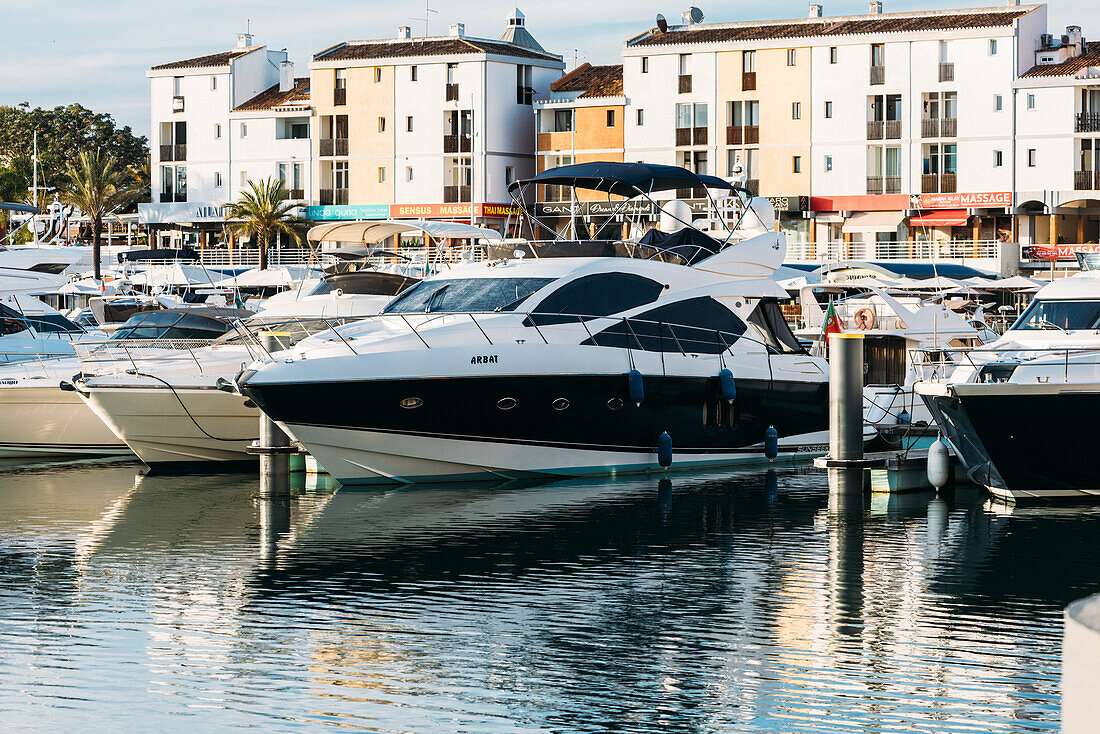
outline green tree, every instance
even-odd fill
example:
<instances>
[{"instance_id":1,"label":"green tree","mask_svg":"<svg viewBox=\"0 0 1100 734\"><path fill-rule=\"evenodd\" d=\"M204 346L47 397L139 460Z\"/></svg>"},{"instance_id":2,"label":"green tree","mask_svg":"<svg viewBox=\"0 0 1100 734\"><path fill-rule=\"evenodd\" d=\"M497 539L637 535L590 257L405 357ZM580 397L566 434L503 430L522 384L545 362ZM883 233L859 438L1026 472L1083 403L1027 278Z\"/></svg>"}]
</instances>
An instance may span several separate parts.
<instances>
[{"instance_id":1,"label":"green tree","mask_svg":"<svg viewBox=\"0 0 1100 734\"><path fill-rule=\"evenodd\" d=\"M28 190L28 182L21 172L13 168L5 167L0 167L0 202L21 203L27 198ZM0 210L0 241L4 240L8 235L10 228L11 211L6 210Z\"/></svg>"},{"instance_id":2,"label":"green tree","mask_svg":"<svg viewBox=\"0 0 1100 734\"><path fill-rule=\"evenodd\" d=\"M141 192L132 185L132 179L128 172L118 166L117 161L103 150L80 153L78 166L67 166L65 183L60 189L61 200L76 207L91 220L93 244L94 276L96 280L101 280L101 254L103 223L105 217L130 205Z\"/></svg>"},{"instance_id":3,"label":"green tree","mask_svg":"<svg viewBox=\"0 0 1100 734\"><path fill-rule=\"evenodd\" d=\"M252 236L259 251L260 267L266 269L268 260L268 246L281 234L285 234L297 245L302 244L305 220L290 213L299 205L288 202L291 194L280 179L269 178L258 181L248 180L248 190L242 192L240 200L226 205L225 212L228 229L236 236Z\"/></svg>"}]
</instances>

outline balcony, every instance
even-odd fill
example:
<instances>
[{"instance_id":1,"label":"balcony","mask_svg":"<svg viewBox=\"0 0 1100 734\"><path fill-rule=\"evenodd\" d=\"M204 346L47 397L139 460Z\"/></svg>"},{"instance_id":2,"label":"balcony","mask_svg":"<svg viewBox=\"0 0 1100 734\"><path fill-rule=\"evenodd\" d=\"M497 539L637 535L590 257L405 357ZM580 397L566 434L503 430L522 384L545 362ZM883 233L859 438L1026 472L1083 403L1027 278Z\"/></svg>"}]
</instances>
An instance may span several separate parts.
<instances>
[{"instance_id":1,"label":"balcony","mask_svg":"<svg viewBox=\"0 0 1100 734\"><path fill-rule=\"evenodd\" d=\"M870 195L879 195L883 193L883 177L879 176L868 176L866 180L867 185L867 189L866 193Z\"/></svg>"},{"instance_id":2,"label":"balcony","mask_svg":"<svg viewBox=\"0 0 1100 734\"><path fill-rule=\"evenodd\" d=\"M726 131L726 145L759 144L759 126L727 126Z\"/></svg>"},{"instance_id":3,"label":"balcony","mask_svg":"<svg viewBox=\"0 0 1100 734\"><path fill-rule=\"evenodd\" d=\"M1074 190L1095 190L1100 189L1100 175L1095 171L1075 171L1074 178L1075 183Z\"/></svg>"},{"instance_id":4,"label":"balcony","mask_svg":"<svg viewBox=\"0 0 1100 734\"><path fill-rule=\"evenodd\" d=\"M884 121L878 120L869 120L867 123L867 140L881 140L884 136Z\"/></svg>"},{"instance_id":5,"label":"balcony","mask_svg":"<svg viewBox=\"0 0 1100 734\"><path fill-rule=\"evenodd\" d=\"M746 125L744 128L744 144L759 144L759 125Z\"/></svg>"},{"instance_id":6,"label":"balcony","mask_svg":"<svg viewBox=\"0 0 1100 734\"><path fill-rule=\"evenodd\" d=\"M743 138L743 126L731 126L726 126L726 145L738 145L742 144Z\"/></svg>"},{"instance_id":7,"label":"balcony","mask_svg":"<svg viewBox=\"0 0 1100 734\"><path fill-rule=\"evenodd\" d=\"M874 65L870 67L870 85L883 85L885 82L885 69L884 65Z\"/></svg>"},{"instance_id":8,"label":"balcony","mask_svg":"<svg viewBox=\"0 0 1100 734\"><path fill-rule=\"evenodd\" d=\"M957 118L943 118L940 123L940 137L956 137L957 133Z\"/></svg>"},{"instance_id":9,"label":"balcony","mask_svg":"<svg viewBox=\"0 0 1100 734\"><path fill-rule=\"evenodd\" d=\"M160 145L160 161L165 162L179 162L186 161L186 144L180 144L176 145Z\"/></svg>"},{"instance_id":10,"label":"balcony","mask_svg":"<svg viewBox=\"0 0 1100 734\"><path fill-rule=\"evenodd\" d=\"M954 82L954 66L953 62L941 62L939 65L939 82Z\"/></svg>"},{"instance_id":11,"label":"balcony","mask_svg":"<svg viewBox=\"0 0 1100 734\"><path fill-rule=\"evenodd\" d=\"M901 138L902 128L902 124L901 120L885 120L885 139L897 140Z\"/></svg>"},{"instance_id":12,"label":"balcony","mask_svg":"<svg viewBox=\"0 0 1100 734\"><path fill-rule=\"evenodd\" d=\"M295 189L289 189L289 199L296 201L305 200L305 194L304 189L297 188Z\"/></svg>"},{"instance_id":13,"label":"balcony","mask_svg":"<svg viewBox=\"0 0 1100 734\"><path fill-rule=\"evenodd\" d=\"M346 88L335 88L333 94L333 102L334 106L345 106L347 102L347 97Z\"/></svg>"},{"instance_id":14,"label":"balcony","mask_svg":"<svg viewBox=\"0 0 1100 734\"><path fill-rule=\"evenodd\" d=\"M443 197L444 203L462 203L471 201L471 188L468 184L464 186L444 186L443 193Z\"/></svg>"},{"instance_id":15,"label":"balcony","mask_svg":"<svg viewBox=\"0 0 1100 734\"><path fill-rule=\"evenodd\" d=\"M890 175L883 177L885 195L886 194L896 194L901 193L901 175Z\"/></svg>"},{"instance_id":16,"label":"balcony","mask_svg":"<svg viewBox=\"0 0 1100 734\"><path fill-rule=\"evenodd\" d=\"M956 174L952 173L946 173L942 174L923 174L921 182L922 188L922 193L956 193Z\"/></svg>"},{"instance_id":17,"label":"balcony","mask_svg":"<svg viewBox=\"0 0 1100 734\"><path fill-rule=\"evenodd\" d=\"M690 146L692 143L692 134L693 128L676 128L675 145L679 147L686 146Z\"/></svg>"},{"instance_id":18,"label":"balcony","mask_svg":"<svg viewBox=\"0 0 1100 734\"><path fill-rule=\"evenodd\" d=\"M320 155L328 157L331 156L348 156L348 138L334 138L332 139L320 139Z\"/></svg>"},{"instance_id":19,"label":"balcony","mask_svg":"<svg viewBox=\"0 0 1100 734\"><path fill-rule=\"evenodd\" d=\"M334 189L320 189L319 194L319 203L322 205L347 205L349 198L347 188L338 188Z\"/></svg>"},{"instance_id":20,"label":"balcony","mask_svg":"<svg viewBox=\"0 0 1100 734\"><path fill-rule=\"evenodd\" d=\"M457 101L459 98L459 85L456 83L447 83L445 91L445 101Z\"/></svg>"},{"instance_id":21,"label":"balcony","mask_svg":"<svg viewBox=\"0 0 1100 734\"><path fill-rule=\"evenodd\" d=\"M443 140L443 153L467 153L471 152L472 142L472 136L468 134L464 135L452 134L454 135L444 135Z\"/></svg>"},{"instance_id":22,"label":"balcony","mask_svg":"<svg viewBox=\"0 0 1100 734\"><path fill-rule=\"evenodd\" d=\"M176 113L180 113L184 112L185 108L184 96L174 96L172 102L172 111Z\"/></svg>"},{"instance_id":23,"label":"balcony","mask_svg":"<svg viewBox=\"0 0 1100 734\"><path fill-rule=\"evenodd\" d=\"M759 179L746 179L744 184L744 188L750 192L754 196L759 196Z\"/></svg>"},{"instance_id":24,"label":"balcony","mask_svg":"<svg viewBox=\"0 0 1100 734\"><path fill-rule=\"evenodd\" d=\"M753 91L757 89L757 77L755 71L747 71L742 73L742 91Z\"/></svg>"},{"instance_id":25,"label":"balcony","mask_svg":"<svg viewBox=\"0 0 1100 734\"><path fill-rule=\"evenodd\" d=\"M692 93L692 76L690 75L681 74L678 78L678 90L679 94Z\"/></svg>"},{"instance_id":26,"label":"balcony","mask_svg":"<svg viewBox=\"0 0 1100 734\"><path fill-rule=\"evenodd\" d=\"M708 127L694 127L692 130L692 140L694 145L706 145L708 142Z\"/></svg>"},{"instance_id":27,"label":"balcony","mask_svg":"<svg viewBox=\"0 0 1100 734\"><path fill-rule=\"evenodd\" d=\"M676 191L676 198L680 200L699 199L703 199L707 197L707 193L705 188L678 188Z\"/></svg>"},{"instance_id":28,"label":"balcony","mask_svg":"<svg viewBox=\"0 0 1100 734\"><path fill-rule=\"evenodd\" d=\"M938 118L923 118L921 126L921 133L923 138L934 138L939 137L940 121Z\"/></svg>"},{"instance_id":29,"label":"balcony","mask_svg":"<svg viewBox=\"0 0 1100 734\"><path fill-rule=\"evenodd\" d=\"M1075 132L1100 132L1100 114L1092 113L1086 113L1082 112L1076 114L1075 123Z\"/></svg>"},{"instance_id":30,"label":"balcony","mask_svg":"<svg viewBox=\"0 0 1100 734\"><path fill-rule=\"evenodd\" d=\"M186 192L177 192L173 194L173 192L162 192L160 195L160 203L182 202L186 202L187 200Z\"/></svg>"}]
</instances>

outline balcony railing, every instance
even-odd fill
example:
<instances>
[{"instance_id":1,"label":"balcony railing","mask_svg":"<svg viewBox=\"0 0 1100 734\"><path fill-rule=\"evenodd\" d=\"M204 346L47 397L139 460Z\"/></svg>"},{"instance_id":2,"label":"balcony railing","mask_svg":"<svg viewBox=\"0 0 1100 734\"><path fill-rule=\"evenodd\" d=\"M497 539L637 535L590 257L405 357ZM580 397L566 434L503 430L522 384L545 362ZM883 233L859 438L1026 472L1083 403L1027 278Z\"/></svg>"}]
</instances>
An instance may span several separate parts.
<instances>
[{"instance_id":1,"label":"balcony railing","mask_svg":"<svg viewBox=\"0 0 1100 734\"><path fill-rule=\"evenodd\" d=\"M463 186L444 186L443 193L443 197L444 203L458 203L471 201L471 188L468 184Z\"/></svg>"},{"instance_id":2,"label":"balcony railing","mask_svg":"<svg viewBox=\"0 0 1100 734\"><path fill-rule=\"evenodd\" d=\"M289 189L290 200L305 200L305 194L304 189L299 188Z\"/></svg>"},{"instance_id":3,"label":"balcony railing","mask_svg":"<svg viewBox=\"0 0 1100 734\"><path fill-rule=\"evenodd\" d=\"M735 126L731 125L726 127L726 145L741 145L743 140L742 126Z\"/></svg>"},{"instance_id":4,"label":"balcony railing","mask_svg":"<svg viewBox=\"0 0 1100 734\"><path fill-rule=\"evenodd\" d=\"M347 98L346 88L334 88L333 101L334 106L345 106Z\"/></svg>"},{"instance_id":5,"label":"balcony railing","mask_svg":"<svg viewBox=\"0 0 1100 734\"><path fill-rule=\"evenodd\" d=\"M705 127L694 127L692 130L692 140L694 145L704 145L708 143L708 128L704 126Z\"/></svg>"},{"instance_id":6,"label":"balcony railing","mask_svg":"<svg viewBox=\"0 0 1100 734\"><path fill-rule=\"evenodd\" d=\"M758 125L746 125L744 128L744 144L758 144L760 138L759 134L760 130Z\"/></svg>"},{"instance_id":7,"label":"balcony railing","mask_svg":"<svg viewBox=\"0 0 1100 734\"><path fill-rule=\"evenodd\" d=\"M160 145L160 160L163 162L186 161L186 144L180 144L176 145Z\"/></svg>"},{"instance_id":8,"label":"balcony railing","mask_svg":"<svg viewBox=\"0 0 1100 734\"><path fill-rule=\"evenodd\" d=\"M445 101L457 101L459 98L459 85L456 83L447 83L445 91Z\"/></svg>"},{"instance_id":9,"label":"balcony railing","mask_svg":"<svg viewBox=\"0 0 1100 734\"><path fill-rule=\"evenodd\" d=\"M755 144L759 143L759 126L728 126L726 129L726 145Z\"/></svg>"},{"instance_id":10,"label":"balcony railing","mask_svg":"<svg viewBox=\"0 0 1100 734\"><path fill-rule=\"evenodd\" d=\"M921 124L922 138L932 138L939 137L939 118L923 118Z\"/></svg>"},{"instance_id":11,"label":"balcony railing","mask_svg":"<svg viewBox=\"0 0 1100 734\"><path fill-rule=\"evenodd\" d=\"M956 174L950 173L942 174L922 174L922 193L956 193Z\"/></svg>"},{"instance_id":12,"label":"balcony railing","mask_svg":"<svg viewBox=\"0 0 1100 734\"><path fill-rule=\"evenodd\" d=\"M676 198L681 200L696 199L702 199L707 197L707 193L705 188L678 188L676 191Z\"/></svg>"},{"instance_id":13,"label":"balcony railing","mask_svg":"<svg viewBox=\"0 0 1100 734\"><path fill-rule=\"evenodd\" d=\"M322 205L347 205L349 200L347 188L338 188L334 189L319 189L319 203Z\"/></svg>"},{"instance_id":14,"label":"balcony railing","mask_svg":"<svg viewBox=\"0 0 1100 734\"><path fill-rule=\"evenodd\" d=\"M187 202L187 197L186 192L162 192L160 195L160 200L162 203L179 202Z\"/></svg>"},{"instance_id":15,"label":"balcony railing","mask_svg":"<svg viewBox=\"0 0 1100 734\"><path fill-rule=\"evenodd\" d=\"M452 135L444 135L443 143L444 153L467 153L471 151L472 140L472 136L467 134L463 135L454 134Z\"/></svg>"},{"instance_id":16,"label":"balcony railing","mask_svg":"<svg viewBox=\"0 0 1100 734\"><path fill-rule=\"evenodd\" d=\"M919 241L867 242L854 241L850 242L835 241L815 243L788 241L786 259L792 261L812 262L859 261L913 261L950 260L961 264L967 261L997 260L1002 243L995 240L953 240L934 241L920 240Z\"/></svg>"},{"instance_id":17,"label":"balcony railing","mask_svg":"<svg viewBox=\"0 0 1100 734\"><path fill-rule=\"evenodd\" d=\"M688 74L680 74L678 80L678 90L679 94L692 93L692 76Z\"/></svg>"},{"instance_id":18,"label":"balcony railing","mask_svg":"<svg viewBox=\"0 0 1100 734\"><path fill-rule=\"evenodd\" d=\"M1075 190L1095 190L1100 189L1100 175L1095 171L1075 171L1074 178L1075 184L1074 186Z\"/></svg>"},{"instance_id":19,"label":"balcony railing","mask_svg":"<svg viewBox=\"0 0 1100 734\"><path fill-rule=\"evenodd\" d=\"M1086 113L1082 112L1076 114L1075 127L1075 132L1100 132L1100 114L1096 113Z\"/></svg>"},{"instance_id":20,"label":"balcony railing","mask_svg":"<svg viewBox=\"0 0 1100 734\"><path fill-rule=\"evenodd\" d=\"M335 138L333 139L320 139L320 156L348 156L348 138Z\"/></svg>"},{"instance_id":21,"label":"balcony railing","mask_svg":"<svg viewBox=\"0 0 1100 734\"><path fill-rule=\"evenodd\" d=\"M900 139L902 131L902 124L901 120L885 120L885 139Z\"/></svg>"},{"instance_id":22,"label":"balcony railing","mask_svg":"<svg viewBox=\"0 0 1100 734\"><path fill-rule=\"evenodd\" d=\"M172 110L177 113L184 112L185 108L184 96L174 96L172 102Z\"/></svg>"},{"instance_id":23,"label":"balcony railing","mask_svg":"<svg viewBox=\"0 0 1100 734\"><path fill-rule=\"evenodd\" d=\"M957 118L942 118L940 125L940 137L956 137L957 133Z\"/></svg>"},{"instance_id":24,"label":"balcony railing","mask_svg":"<svg viewBox=\"0 0 1100 734\"><path fill-rule=\"evenodd\" d=\"M885 69L884 65L874 65L870 67L870 85L883 85L885 82Z\"/></svg>"},{"instance_id":25,"label":"balcony railing","mask_svg":"<svg viewBox=\"0 0 1100 734\"><path fill-rule=\"evenodd\" d=\"M675 146L690 146L692 143L692 128L676 128L675 135Z\"/></svg>"},{"instance_id":26,"label":"balcony railing","mask_svg":"<svg viewBox=\"0 0 1100 734\"><path fill-rule=\"evenodd\" d=\"M746 179L744 186L753 196L759 196L759 179Z\"/></svg>"},{"instance_id":27,"label":"balcony railing","mask_svg":"<svg viewBox=\"0 0 1100 734\"><path fill-rule=\"evenodd\" d=\"M939 82L954 82L954 66L953 62L941 62L939 65Z\"/></svg>"},{"instance_id":28,"label":"balcony railing","mask_svg":"<svg viewBox=\"0 0 1100 734\"><path fill-rule=\"evenodd\" d=\"M867 123L867 140L879 140L883 139L884 133L884 121L878 120L869 120Z\"/></svg>"},{"instance_id":29,"label":"balcony railing","mask_svg":"<svg viewBox=\"0 0 1100 734\"><path fill-rule=\"evenodd\" d=\"M872 195L879 195L883 193L883 177L879 176L868 176L866 181L867 183L867 194Z\"/></svg>"},{"instance_id":30,"label":"balcony railing","mask_svg":"<svg viewBox=\"0 0 1100 734\"><path fill-rule=\"evenodd\" d=\"M901 193L901 175L890 175L883 177L884 185L884 194L896 194Z\"/></svg>"},{"instance_id":31,"label":"balcony railing","mask_svg":"<svg viewBox=\"0 0 1100 734\"><path fill-rule=\"evenodd\" d=\"M753 91L757 89L757 77L755 71L747 71L742 73L742 91Z\"/></svg>"}]
</instances>

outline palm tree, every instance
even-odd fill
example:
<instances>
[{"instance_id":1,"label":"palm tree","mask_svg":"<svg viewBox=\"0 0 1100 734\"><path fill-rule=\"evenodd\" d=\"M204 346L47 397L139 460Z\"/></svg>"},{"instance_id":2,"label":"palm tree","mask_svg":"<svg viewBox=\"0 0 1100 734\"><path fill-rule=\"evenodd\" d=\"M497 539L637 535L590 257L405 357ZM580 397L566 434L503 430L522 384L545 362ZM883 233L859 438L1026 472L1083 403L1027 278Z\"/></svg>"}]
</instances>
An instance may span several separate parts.
<instances>
[{"instance_id":1,"label":"palm tree","mask_svg":"<svg viewBox=\"0 0 1100 734\"><path fill-rule=\"evenodd\" d=\"M248 180L248 190L242 192L240 200L226 205L225 211L228 229L236 236L254 236L259 253L261 270L267 267L267 251L269 244L280 234L286 234L297 246L302 243L305 220L290 213L299 205L288 202L291 194L280 179L269 178L258 181Z\"/></svg>"},{"instance_id":2,"label":"palm tree","mask_svg":"<svg viewBox=\"0 0 1100 734\"><path fill-rule=\"evenodd\" d=\"M27 196L28 182L16 168L0 167L0 202L17 203L23 202ZM7 210L0 210L0 241L4 240L9 233L11 212Z\"/></svg>"},{"instance_id":3,"label":"palm tree","mask_svg":"<svg viewBox=\"0 0 1100 734\"><path fill-rule=\"evenodd\" d=\"M97 281L101 279L101 254L103 221L106 216L129 205L141 192L133 187L131 176L126 170L117 167L116 162L108 153L98 149L93 152L81 152L78 166L69 165L60 194L62 201L77 208L91 220L93 241L94 276Z\"/></svg>"}]
</instances>

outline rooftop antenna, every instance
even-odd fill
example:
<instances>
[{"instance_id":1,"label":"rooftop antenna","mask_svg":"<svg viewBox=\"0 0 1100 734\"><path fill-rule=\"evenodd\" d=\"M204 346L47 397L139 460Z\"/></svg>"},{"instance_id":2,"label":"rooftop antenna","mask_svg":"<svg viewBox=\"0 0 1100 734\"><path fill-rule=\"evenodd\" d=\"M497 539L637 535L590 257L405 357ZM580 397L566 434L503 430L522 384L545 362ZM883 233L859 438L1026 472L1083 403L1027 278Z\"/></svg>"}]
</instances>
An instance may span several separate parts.
<instances>
[{"instance_id":1,"label":"rooftop antenna","mask_svg":"<svg viewBox=\"0 0 1100 734\"><path fill-rule=\"evenodd\" d=\"M586 55L579 49L571 49L573 53L570 58L572 59L573 64L573 68L576 69L578 60L585 59Z\"/></svg>"},{"instance_id":2,"label":"rooftop antenna","mask_svg":"<svg viewBox=\"0 0 1100 734\"><path fill-rule=\"evenodd\" d=\"M666 33L668 30L668 24L666 18L661 14L657 14L656 19L656 24L660 33Z\"/></svg>"},{"instance_id":3,"label":"rooftop antenna","mask_svg":"<svg viewBox=\"0 0 1100 734\"><path fill-rule=\"evenodd\" d=\"M425 27L425 31L424 33L425 37L429 37L429 18L431 13L439 14L437 10L430 8L430 0L425 0L425 14L422 19L420 18L410 18L410 20L423 20Z\"/></svg>"}]
</instances>

